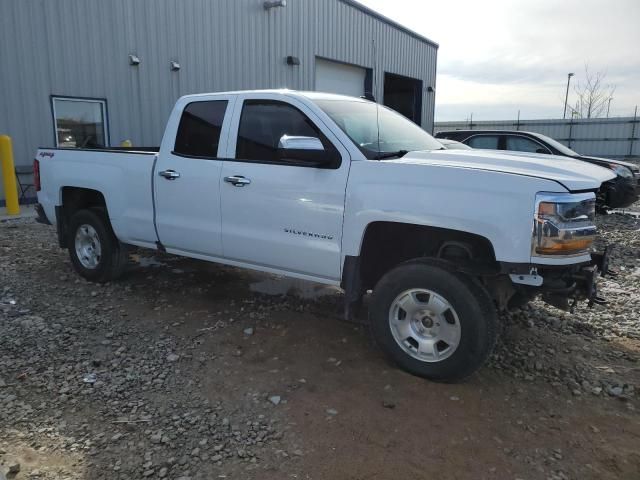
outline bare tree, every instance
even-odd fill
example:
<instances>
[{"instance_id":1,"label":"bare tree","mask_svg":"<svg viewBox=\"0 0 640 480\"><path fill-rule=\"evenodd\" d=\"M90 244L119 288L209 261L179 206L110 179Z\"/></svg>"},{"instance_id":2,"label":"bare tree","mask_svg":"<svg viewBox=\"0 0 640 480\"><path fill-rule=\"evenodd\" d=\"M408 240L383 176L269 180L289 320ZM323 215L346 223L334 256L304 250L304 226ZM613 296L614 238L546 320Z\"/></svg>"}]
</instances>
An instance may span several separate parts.
<instances>
[{"instance_id":1,"label":"bare tree","mask_svg":"<svg viewBox=\"0 0 640 480\"><path fill-rule=\"evenodd\" d=\"M597 72L593 75L589 70L588 65L585 64L585 77L583 82L578 82L574 88L574 91L577 96L575 107L569 107L572 111L572 116L579 118L596 118L601 116L606 112L609 101L615 91L616 86L605 83L606 74L602 72Z\"/></svg>"}]
</instances>

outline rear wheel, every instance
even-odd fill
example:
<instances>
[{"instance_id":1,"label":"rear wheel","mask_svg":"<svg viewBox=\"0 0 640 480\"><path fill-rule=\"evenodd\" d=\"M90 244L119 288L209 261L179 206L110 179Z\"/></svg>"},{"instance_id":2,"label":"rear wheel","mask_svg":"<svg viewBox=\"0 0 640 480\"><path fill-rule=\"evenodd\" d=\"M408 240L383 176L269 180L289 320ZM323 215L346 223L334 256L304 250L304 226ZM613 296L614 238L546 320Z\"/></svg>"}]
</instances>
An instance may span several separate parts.
<instances>
[{"instance_id":1,"label":"rear wheel","mask_svg":"<svg viewBox=\"0 0 640 480\"><path fill-rule=\"evenodd\" d=\"M497 315L491 299L484 289L469 278L423 261L417 260L394 268L381 279L374 289L370 314L374 337L385 352L402 368L413 374L433 380L449 382L461 380L470 375L484 363L493 349L497 333Z\"/></svg>"},{"instance_id":2,"label":"rear wheel","mask_svg":"<svg viewBox=\"0 0 640 480\"><path fill-rule=\"evenodd\" d=\"M118 278L124 271L127 260L126 248L118 240L114 234L107 216L104 212L96 209L86 209L74 213L69 222L68 247L72 264L77 272L86 279L97 282L106 282Z\"/></svg>"}]
</instances>

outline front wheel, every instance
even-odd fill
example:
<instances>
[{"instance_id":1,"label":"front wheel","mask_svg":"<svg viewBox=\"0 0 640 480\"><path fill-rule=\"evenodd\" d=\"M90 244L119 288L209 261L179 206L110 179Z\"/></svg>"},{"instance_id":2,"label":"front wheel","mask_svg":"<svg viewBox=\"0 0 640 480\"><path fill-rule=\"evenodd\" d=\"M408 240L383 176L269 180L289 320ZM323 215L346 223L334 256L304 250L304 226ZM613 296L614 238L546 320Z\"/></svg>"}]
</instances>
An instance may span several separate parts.
<instances>
[{"instance_id":1,"label":"front wheel","mask_svg":"<svg viewBox=\"0 0 640 480\"><path fill-rule=\"evenodd\" d=\"M497 335L497 314L492 301L484 289L467 277L421 260L416 260L396 267L385 275L374 288L370 313L371 327L377 343L401 368L413 374L436 381L450 382L462 380L470 375L484 363L492 351Z\"/></svg>"},{"instance_id":2,"label":"front wheel","mask_svg":"<svg viewBox=\"0 0 640 480\"><path fill-rule=\"evenodd\" d=\"M125 269L127 258L125 247L118 240L114 234L107 216L102 211L85 209L74 213L69 222L68 247L71 261L74 268L79 274L90 281L105 282L115 279L121 275Z\"/></svg>"}]
</instances>

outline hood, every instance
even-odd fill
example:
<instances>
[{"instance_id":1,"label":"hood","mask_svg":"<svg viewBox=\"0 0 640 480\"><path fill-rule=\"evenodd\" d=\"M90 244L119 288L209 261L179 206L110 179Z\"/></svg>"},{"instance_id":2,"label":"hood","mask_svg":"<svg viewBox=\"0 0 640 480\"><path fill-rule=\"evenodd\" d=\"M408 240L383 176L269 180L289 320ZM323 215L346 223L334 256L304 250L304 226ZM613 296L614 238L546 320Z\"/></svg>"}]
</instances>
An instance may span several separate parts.
<instances>
[{"instance_id":1,"label":"hood","mask_svg":"<svg viewBox=\"0 0 640 480\"><path fill-rule=\"evenodd\" d=\"M418 164L474 169L521 175L551 180L561 184L570 191L589 190L599 189L602 183L615 178L615 174L609 169L566 157L543 154L534 154L518 155L501 151L475 150L443 150L410 152L400 159L390 160L384 160L397 163Z\"/></svg>"},{"instance_id":2,"label":"hood","mask_svg":"<svg viewBox=\"0 0 640 480\"><path fill-rule=\"evenodd\" d=\"M590 156L580 155L576 157L571 157L580 160L592 162L602 164L613 164L623 166L628 168L634 171L638 171L638 165L628 162L617 160Z\"/></svg>"}]
</instances>

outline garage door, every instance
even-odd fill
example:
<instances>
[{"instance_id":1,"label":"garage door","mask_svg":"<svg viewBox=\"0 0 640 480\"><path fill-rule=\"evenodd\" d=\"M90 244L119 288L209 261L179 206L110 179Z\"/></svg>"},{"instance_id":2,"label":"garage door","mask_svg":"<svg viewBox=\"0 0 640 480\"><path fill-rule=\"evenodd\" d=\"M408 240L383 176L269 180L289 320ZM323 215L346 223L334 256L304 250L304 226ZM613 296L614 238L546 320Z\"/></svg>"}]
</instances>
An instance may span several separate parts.
<instances>
[{"instance_id":1,"label":"garage door","mask_svg":"<svg viewBox=\"0 0 640 480\"><path fill-rule=\"evenodd\" d=\"M365 85L366 69L359 67L318 58L316 60L316 67L315 90L317 91L341 94L359 97L365 94Z\"/></svg>"}]
</instances>

